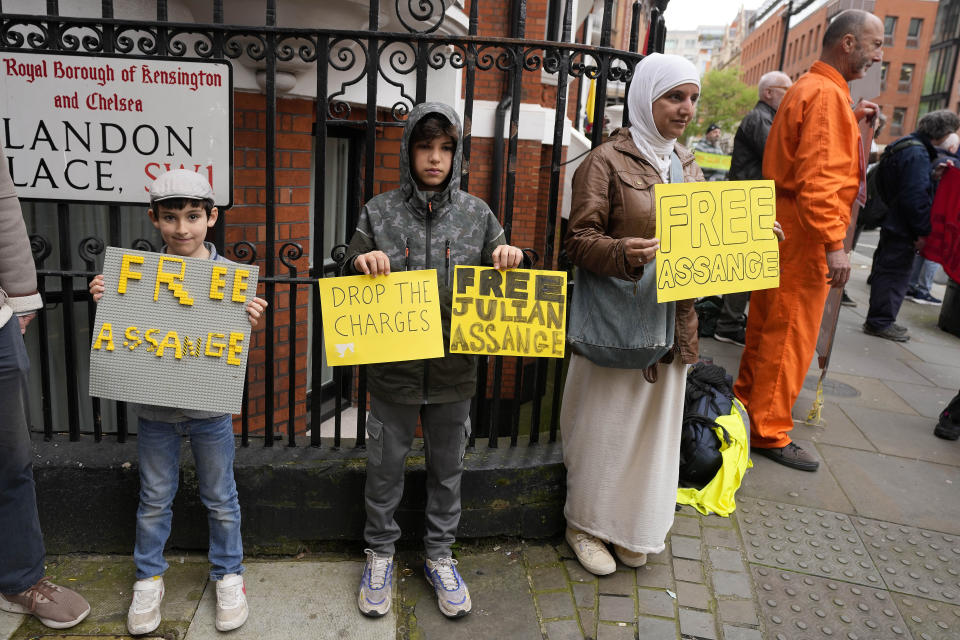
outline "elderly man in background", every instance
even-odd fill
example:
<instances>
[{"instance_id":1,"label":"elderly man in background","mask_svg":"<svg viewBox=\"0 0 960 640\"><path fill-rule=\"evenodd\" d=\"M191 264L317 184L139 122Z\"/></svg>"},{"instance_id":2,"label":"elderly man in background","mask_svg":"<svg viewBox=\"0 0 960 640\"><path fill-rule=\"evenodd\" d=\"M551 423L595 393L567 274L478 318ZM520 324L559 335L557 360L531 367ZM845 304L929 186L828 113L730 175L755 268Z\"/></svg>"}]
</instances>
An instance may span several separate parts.
<instances>
[{"instance_id":1,"label":"elderly man in background","mask_svg":"<svg viewBox=\"0 0 960 640\"><path fill-rule=\"evenodd\" d=\"M816 471L820 461L793 442L789 435L793 426L792 411L814 353L823 309L830 287L842 288L850 276L850 261L843 247L854 201L865 201L865 160L857 120L875 117L878 105L862 101L853 108L848 82L862 77L870 66L881 61L884 38L883 22L871 14L857 9L840 12L825 30L821 56L784 96L773 122L764 153L763 176L776 182L777 217L787 238L780 245L780 287L752 292L745 347L734 392L748 410L751 420L751 443L755 452L794 469Z\"/></svg>"},{"instance_id":2,"label":"elderly man in background","mask_svg":"<svg viewBox=\"0 0 960 640\"><path fill-rule=\"evenodd\" d=\"M759 180L763 178L762 167L765 144L777 110L786 92L792 84L789 76L779 71L771 71L762 76L758 85L759 100L756 105L742 120L735 135L731 165L726 180ZM721 312L718 318L714 338L719 341L745 346L746 306L750 296L750 292L738 292L724 295Z\"/></svg>"}]
</instances>

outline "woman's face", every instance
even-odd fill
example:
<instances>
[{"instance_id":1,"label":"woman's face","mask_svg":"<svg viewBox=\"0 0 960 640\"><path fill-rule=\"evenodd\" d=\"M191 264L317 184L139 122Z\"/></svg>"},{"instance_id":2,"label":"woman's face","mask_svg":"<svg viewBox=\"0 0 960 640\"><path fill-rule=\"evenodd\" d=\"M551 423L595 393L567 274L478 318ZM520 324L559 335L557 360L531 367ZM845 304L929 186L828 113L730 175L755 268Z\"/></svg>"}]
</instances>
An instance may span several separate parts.
<instances>
[{"instance_id":1,"label":"woman's face","mask_svg":"<svg viewBox=\"0 0 960 640\"><path fill-rule=\"evenodd\" d=\"M692 83L685 83L672 88L652 103L652 113L654 122L659 132L664 138L671 139L679 138L694 115L696 102L699 97L699 89L697 85Z\"/></svg>"}]
</instances>

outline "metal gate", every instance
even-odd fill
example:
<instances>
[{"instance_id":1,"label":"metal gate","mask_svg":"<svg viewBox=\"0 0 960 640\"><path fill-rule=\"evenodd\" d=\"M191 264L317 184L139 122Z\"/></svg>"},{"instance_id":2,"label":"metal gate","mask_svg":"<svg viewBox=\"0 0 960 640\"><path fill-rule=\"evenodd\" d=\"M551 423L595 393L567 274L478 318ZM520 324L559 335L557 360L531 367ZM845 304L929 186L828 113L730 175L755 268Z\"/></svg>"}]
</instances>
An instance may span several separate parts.
<instances>
[{"instance_id":1,"label":"metal gate","mask_svg":"<svg viewBox=\"0 0 960 640\"><path fill-rule=\"evenodd\" d=\"M60 17L57 0L46 0L46 15L1 14L0 51L70 52L79 55L127 55L160 59L197 58L252 61L263 70L265 175L262 238L226 243L232 212L226 211L213 239L223 254L236 261L259 264L269 306L261 341L263 367L249 367L240 435L244 446L262 434L264 447L283 439L291 447L309 431L309 445L320 447L324 417L336 417L330 446L341 446L342 409L356 403L355 445L364 445L367 382L362 368L335 367L331 382L320 356L310 358L308 392L296 383L298 344L319 355L322 329L315 279L333 274L336 264L319 252L348 238L362 203L374 196L378 137L400 126L412 105L426 99L432 71L454 68L463 78L464 161L463 189L470 189L472 128L477 82L493 76L505 85L497 110L508 133L493 137L492 180L498 187L489 203L511 239L517 192L518 123L525 77L548 77L557 90L547 205L537 212L545 230L538 250L541 268L565 268L554 244L559 220L564 123L570 110L578 122L586 82L596 86L593 122L603 123L608 83L620 83L624 94L639 53L641 1L633 2L629 52L609 47L615 0L604 0L600 47L571 42L573 0L567 0L551 15L559 41L526 39L527 3L513 0L508 32L499 37L477 36L481 0L470 3L468 35L454 36L439 33L451 0L395 1L392 8L405 31L387 32L380 29L381 3L371 0L367 29L354 31L277 27L277 0L266 0L263 27L224 25L224 1L212 0L210 23L186 24L169 21L167 0L156 0L156 19L150 22L116 19L114 0L102 0L98 18ZM34 329L32 391L40 415L33 415L48 440L56 432L68 432L71 441L90 433L97 440L110 433L123 443L132 429L125 405L87 396L84 373L95 306L85 291L107 245L157 250L157 240L129 221L144 217L117 205L90 206L59 202L25 202L45 310ZM552 442L556 437L564 363L556 360L481 357L479 383L472 416L475 429L494 448L503 435L515 446L523 429L535 443L544 429ZM314 142L311 261L301 242L285 241L277 235L278 191L277 187L278 71L290 63L315 69L316 95L312 110ZM346 222L340 230L328 223L337 212L328 210L328 146L346 157ZM665 32L660 8L652 8L645 49L662 51ZM401 95L391 108L378 108L378 85L383 80ZM351 87L365 87L365 103L346 99ZM514 389L504 389L504 368L514 371ZM288 354L275 350L279 336L287 337ZM601 142L602 125L592 128L592 145ZM264 390L255 407L248 397L253 388ZM306 400L308 411L299 417L293 406ZM262 426L251 426L250 415L262 416ZM568 87L575 91L575 105L568 104Z\"/></svg>"}]
</instances>

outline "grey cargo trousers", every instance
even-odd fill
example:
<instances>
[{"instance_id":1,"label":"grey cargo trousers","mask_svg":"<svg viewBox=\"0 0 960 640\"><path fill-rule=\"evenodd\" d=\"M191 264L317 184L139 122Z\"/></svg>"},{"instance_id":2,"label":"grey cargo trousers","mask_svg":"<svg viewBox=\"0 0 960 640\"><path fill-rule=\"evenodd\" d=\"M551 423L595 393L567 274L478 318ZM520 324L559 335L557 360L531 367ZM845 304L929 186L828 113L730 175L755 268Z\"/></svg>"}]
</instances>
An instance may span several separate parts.
<instances>
[{"instance_id":1,"label":"grey cargo trousers","mask_svg":"<svg viewBox=\"0 0 960 640\"><path fill-rule=\"evenodd\" d=\"M403 494L405 464L419 420L423 431L427 474L424 545L427 557L433 560L450 555L461 513L461 499L460 492L464 453L470 431L470 399L452 403L409 405L388 402L371 395L371 407L366 426L369 437L367 444L368 455L365 491L366 522L364 536L367 545L379 555L393 555L402 531L393 517Z\"/></svg>"}]
</instances>

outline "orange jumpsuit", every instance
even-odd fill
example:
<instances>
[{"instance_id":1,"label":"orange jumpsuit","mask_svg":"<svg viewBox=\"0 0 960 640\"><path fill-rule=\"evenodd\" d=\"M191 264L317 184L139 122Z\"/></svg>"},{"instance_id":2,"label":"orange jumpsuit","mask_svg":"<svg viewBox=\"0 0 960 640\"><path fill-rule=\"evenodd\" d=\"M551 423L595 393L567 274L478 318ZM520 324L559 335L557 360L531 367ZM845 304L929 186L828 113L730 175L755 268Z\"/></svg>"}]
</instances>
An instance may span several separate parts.
<instances>
[{"instance_id":1,"label":"orange jumpsuit","mask_svg":"<svg viewBox=\"0 0 960 640\"><path fill-rule=\"evenodd\" d=\"M825 252L842 248L850 218L851 208L860 187L860 137L847 83L835 68L819 60L787 92L777 112L766 143L763 165L763 176L776 182L777 217L787 238L780 245L780 288L754 291L751 295L745 347L734 392L747 408L751 419L751 445L762 448L780 448L791 442L789 433L793 425L791 410L799 394L815 350L820 323L828 291Z\"/></svg>"}]
</instances>

